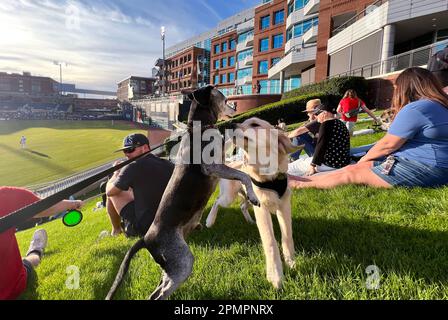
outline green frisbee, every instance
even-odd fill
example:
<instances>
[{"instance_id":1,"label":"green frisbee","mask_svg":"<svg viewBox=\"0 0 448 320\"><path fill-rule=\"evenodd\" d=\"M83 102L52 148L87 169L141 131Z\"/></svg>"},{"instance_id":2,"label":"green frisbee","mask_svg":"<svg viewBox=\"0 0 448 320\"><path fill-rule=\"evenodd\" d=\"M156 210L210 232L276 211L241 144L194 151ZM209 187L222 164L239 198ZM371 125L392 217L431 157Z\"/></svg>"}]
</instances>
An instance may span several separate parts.
<instances>
[{"instance_id":1,"label":"green frisbee","mask_svg":"<svg viewBox=\"0 0 448 320\"><path fill-rule=\"evenodd\" d=\"M62 220L64 225L68 227L74 227L78 225L82 222L83 218L83 214L79 211L77 210L73 210L68 212L63 216Z\"/></svg>"}]
</instances>

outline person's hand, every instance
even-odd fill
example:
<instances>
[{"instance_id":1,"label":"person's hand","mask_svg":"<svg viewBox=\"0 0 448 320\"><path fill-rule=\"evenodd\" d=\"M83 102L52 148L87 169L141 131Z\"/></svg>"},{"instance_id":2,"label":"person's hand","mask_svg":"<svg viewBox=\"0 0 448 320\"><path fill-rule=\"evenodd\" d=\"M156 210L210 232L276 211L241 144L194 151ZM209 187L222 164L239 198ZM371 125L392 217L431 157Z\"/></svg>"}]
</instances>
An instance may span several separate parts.
<instances>
[{"instance_id":1,"label":"person's hand","mask_svg":"<svg viewBox=\"0 0 448 320\"><path fill-rule=\"evenodd\" d=\"M311 176L317 173L316 167L314 166L310 166L308 172L307 170L306 176Z\"/></svg>"},{"instance_id":2,"label":"person's hand","mask_svg":"<svg viewBox=\"0 0 448 320\"><path fill-rule=\"evenodd\" d=\"M80 200L74 200L70 201L71 208L69 209L72 210L77 210L83 207L84 206L84 202Z\"/></svg>"}]
</instances>

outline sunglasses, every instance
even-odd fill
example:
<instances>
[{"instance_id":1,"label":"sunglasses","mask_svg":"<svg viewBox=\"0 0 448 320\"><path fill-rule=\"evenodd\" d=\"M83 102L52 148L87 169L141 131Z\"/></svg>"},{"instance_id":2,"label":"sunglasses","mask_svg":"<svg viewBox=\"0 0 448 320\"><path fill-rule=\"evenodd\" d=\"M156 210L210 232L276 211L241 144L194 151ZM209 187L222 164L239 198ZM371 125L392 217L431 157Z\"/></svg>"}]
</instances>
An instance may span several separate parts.
<instances>
[{"instance_id":1,"label":"sunglasses","mask_svg":"<svg viewBox=\"0 0 448 320\"><path fill-rule=\"evenodd\" d=\"M136 149L137 148L129 148L131 149L126 149L122 151L126 154L128 154L133 153Z\"/></svg>"}]
</instances>

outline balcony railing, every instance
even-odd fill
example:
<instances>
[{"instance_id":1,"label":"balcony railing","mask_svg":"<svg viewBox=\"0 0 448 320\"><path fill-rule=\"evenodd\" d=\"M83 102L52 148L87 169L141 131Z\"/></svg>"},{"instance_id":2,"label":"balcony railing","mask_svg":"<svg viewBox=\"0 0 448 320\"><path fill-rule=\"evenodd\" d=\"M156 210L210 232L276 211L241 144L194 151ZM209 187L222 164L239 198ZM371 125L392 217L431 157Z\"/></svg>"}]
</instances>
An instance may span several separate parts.
<instances>
[{"instance_id":1,"label":"balcony railing","mask_svg":"<svg viewBox=\"0 0 448 320\"><path fill-rule=\"evenodd\" d=\"M346 76L359 76L367 78L378 76L403 70L412 67L418 67L425 66L428 62L430 57L443 48L448 44L448 40L444 40L436 43L413 50L397 55L388 58L388 59L363 66L343 73L331 76L328 78L332 78Z\"/></svg>"},{"instance_id":2,"label":"balcony railing","mask_svg":"<svg viewBox=\"0 0 448 320\"><path fill-rule=\"evenodd\" d=\"M374 10L382 5L387 2L389 2L389 0L379 0L377 1L371 5L370 5L365 9L344 23L343 24L332 31L332 37L339 33L356 22L357 21L370 13Z\"/></svg>"}]
</instances>

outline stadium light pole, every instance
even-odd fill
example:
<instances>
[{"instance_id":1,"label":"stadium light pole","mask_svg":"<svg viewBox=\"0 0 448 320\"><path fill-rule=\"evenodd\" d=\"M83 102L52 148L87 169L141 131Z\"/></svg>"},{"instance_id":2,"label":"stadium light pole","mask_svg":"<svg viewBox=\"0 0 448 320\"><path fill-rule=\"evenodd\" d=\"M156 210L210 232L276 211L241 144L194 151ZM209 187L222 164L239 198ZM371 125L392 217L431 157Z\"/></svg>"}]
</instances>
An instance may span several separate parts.
<instances>
[{"instance_id":1,"label":"stadium light pole","mask_svg":"<svg viewBox=\"0 0 448 320\"><path fill-rule=\"evenodd\" d=\"M166 93L165 75L166 71L165 51L165 40L166 30L164 26L162 26L161 29L161 35L163 50L163 58L162 77L162 94L165 95Z\"/></svg>"},{"instance_id":2,"label":"stadium light pole","mask_svg":"<svg viewBox=\"0 0 448 320\"><path fill-rule=\"evenodd\" d=\"M60 79L59 90L59 94L62 95L62 66L65 64L66 67L69 65L65 62L54 61L54 65L58 65L60 68Z\"/></svg>"}]
</instances>

